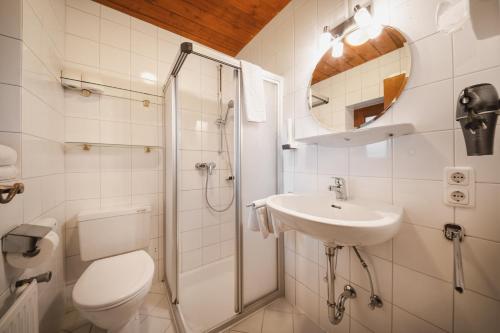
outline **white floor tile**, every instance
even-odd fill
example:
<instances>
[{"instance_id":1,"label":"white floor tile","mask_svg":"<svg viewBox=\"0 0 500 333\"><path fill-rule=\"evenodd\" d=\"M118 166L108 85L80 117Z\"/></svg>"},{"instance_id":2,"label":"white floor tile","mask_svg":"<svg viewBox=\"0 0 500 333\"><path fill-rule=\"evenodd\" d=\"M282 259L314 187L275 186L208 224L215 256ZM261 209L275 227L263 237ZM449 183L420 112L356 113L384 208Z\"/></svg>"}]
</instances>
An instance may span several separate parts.
<instances>
[{"instance_id":1,"label":"white floor tile","mask_svg":"<svg viewBox=\"0 0 500 333\"><path fill-rule=\"evenodd\" d=\"M289 313L281 312L277 311L265 310L264 315L262 329L262 333L288 333L293 332L293 315Z\"/></svg>"},{"instance_id":2,"label":"white floor tile","mask_svg":"<svg viewBox=\"0 0 500 333\"><path fill-rule=\"evenodd\" d=\"M262 325L264 312L265 311L261 310L256 313L240 322L240 323L236 325L231 329L238 331L238 332L253 333L260 333L262 330Z\"/></svg>"}]
</instances>

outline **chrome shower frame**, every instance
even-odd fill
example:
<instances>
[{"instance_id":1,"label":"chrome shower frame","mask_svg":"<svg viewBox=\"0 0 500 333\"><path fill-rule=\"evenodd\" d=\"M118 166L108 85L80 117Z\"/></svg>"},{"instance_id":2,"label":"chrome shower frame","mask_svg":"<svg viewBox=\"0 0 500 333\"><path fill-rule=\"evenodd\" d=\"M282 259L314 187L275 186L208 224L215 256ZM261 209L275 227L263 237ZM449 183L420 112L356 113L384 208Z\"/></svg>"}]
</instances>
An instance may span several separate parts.
<instances>
[{"instance_id":1,"label":"chrome shower frame","mask_svg":"<svg viewBox=\"0 0 500 333\"><path fill-rule=\"evenodd\" d=\"M241 197L241 157L242 137L241 84L241 69L237 60L222 55L205 48L200 47L189 42L184 42L180 46L175 62L172 67L167 81L163 87L163 95L164 129L166 125L165 106L165 95L169 85L173 85L172 108L172 142L167 142L165 132L163 136L164 148L168 143L172 153L172 174L164 177L171 177L170 183L177 188L177 149L178 135L177 131L178 119L177 115L178 109L178 81L177 76L188 56L195 55L215 62L233 68L237 79L236 97L234 103L234 121L235 125L234 142L234 181L236 225L235 230L236 246L235 303L235 315L206 332L213 333L222 331L280 297L284 296L285 275L284 270L284 235L280 236L277 241L277 289L248 304L244 304L243 289L243 236L242 213L243 207ZM172 301L171 316L177 332L182 333L187 332L187 326L179 307L178 290L180 266L178 258L179 242L177 223L177 210L175 209L171 212L171 216L174 221L173 225L176 274L172 285L168 284L165 264L165 281L168 297ZM278 97L277 133L276 152L277 156L276 171L276 192L281 194L283 190L282 179L283 164L281 150L281 134L280 129L282 121L282 100ZM277 85L283 90L283 80L276 76L266 80ZM177 192L176 189L173 193L172 205L177 208ZM167 215L166 204L163 204L163 210L166 222ZM166 194L166 181L163 181L164 193Z\"/></svg>"}]
</instances>

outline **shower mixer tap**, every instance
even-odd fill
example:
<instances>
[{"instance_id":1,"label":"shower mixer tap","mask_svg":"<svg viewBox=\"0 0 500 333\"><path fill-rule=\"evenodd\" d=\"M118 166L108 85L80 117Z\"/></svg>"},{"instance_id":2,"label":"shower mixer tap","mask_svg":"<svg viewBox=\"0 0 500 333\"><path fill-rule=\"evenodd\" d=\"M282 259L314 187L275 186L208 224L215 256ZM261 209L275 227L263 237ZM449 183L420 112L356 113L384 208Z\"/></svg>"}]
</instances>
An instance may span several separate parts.
<instances>
[{"instance_id":1,"label":"shower mixer tap","mask_svg":"<svg viewBox=\"0 0 500 333\"><path fill-rule=\"evenodd\" d=\"M195 168L200 170L202 169L206 169L208 173L208 175L212 175L213 173L213 171L216 167L216 163L214 162L199 162L195 164Z\"/></svg>"}]
</instances>

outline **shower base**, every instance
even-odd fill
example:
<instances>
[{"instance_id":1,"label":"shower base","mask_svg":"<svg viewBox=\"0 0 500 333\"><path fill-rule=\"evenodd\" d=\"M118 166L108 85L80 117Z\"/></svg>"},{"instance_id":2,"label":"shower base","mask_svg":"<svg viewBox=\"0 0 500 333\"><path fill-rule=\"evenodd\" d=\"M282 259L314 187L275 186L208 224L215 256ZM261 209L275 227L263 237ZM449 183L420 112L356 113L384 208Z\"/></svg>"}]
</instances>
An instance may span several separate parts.
<instances>
[{"instance_id":1,"label":"shower base","mask_svg":"<svg viewBox=\"0 0 500 333\"><path fill-rule=\"evenodd\" d=\"M179 282L179 307L187 327L190 333L204 332L231 317L235 314L234 309L234 278L235 262L233 256L210 264L194 270L181 274Z\"/></svg>"}]
</instances>

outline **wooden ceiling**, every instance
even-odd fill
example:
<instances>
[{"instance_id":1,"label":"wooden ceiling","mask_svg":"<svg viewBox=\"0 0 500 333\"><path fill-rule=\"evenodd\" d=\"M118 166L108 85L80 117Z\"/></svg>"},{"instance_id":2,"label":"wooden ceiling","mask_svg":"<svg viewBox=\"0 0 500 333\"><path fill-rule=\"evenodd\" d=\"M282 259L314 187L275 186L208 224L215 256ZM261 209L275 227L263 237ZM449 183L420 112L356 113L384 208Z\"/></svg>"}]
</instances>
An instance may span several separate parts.
<instances>
[{"instance_id":1,"label":"wooden ceiling","mask_svg":"<svg viewBox=\"0 0 500 333\"><path fill-rule=\"evenodd\" d=\"M318 63L313 73L312 84L314 84L321 81L381 56L392 51L403 47L406 40L398 31L388 27L385 27L382 33L376 39L372 39L362 45L356 46L352 46L344 41L344 52L342 57L338 58L331 57L331 49L326 52Z\"/></svg>"},{"instance_id":2,"label":"wooden ceiling","mask_svg":"<svg viewBox=\"0 0 500 333\"><path fill-rule=\"evenodd\" d=\"M276 15L288 4L291 0L93 0L99 3L138 18L229 55L234 56Z\"/></svg>"}]
</instances>

